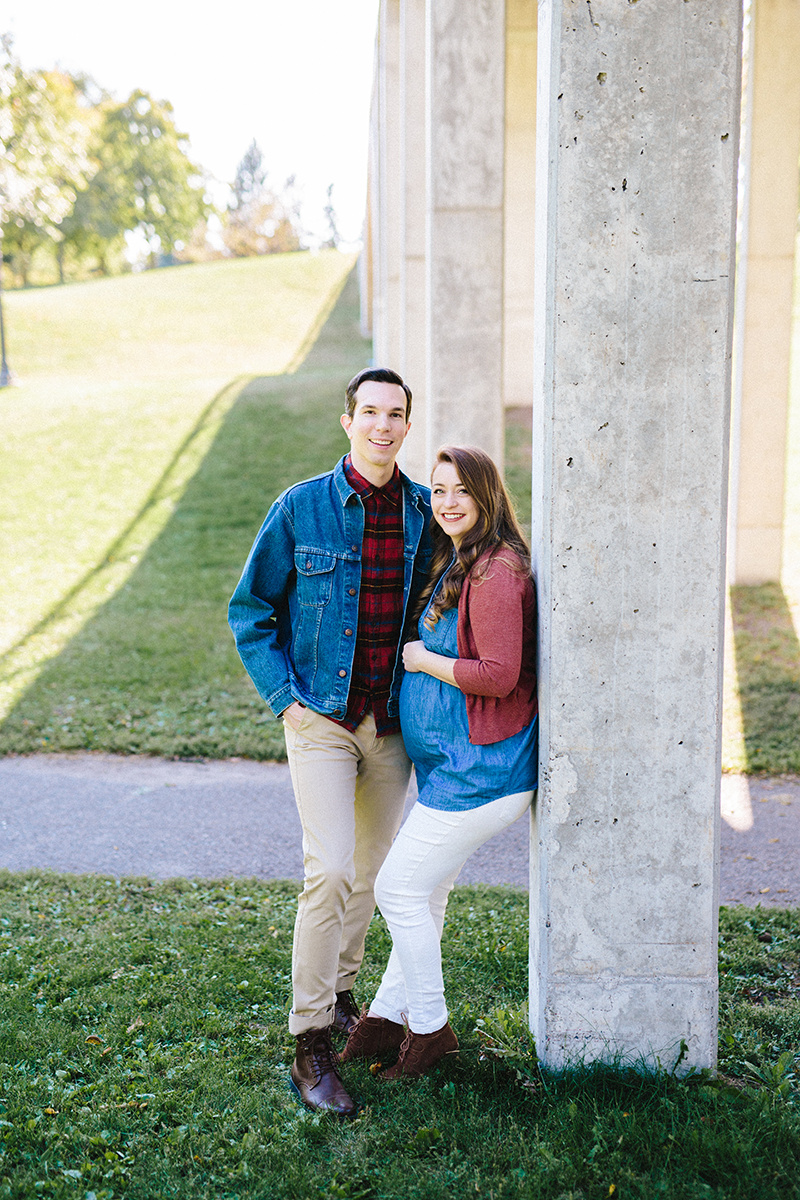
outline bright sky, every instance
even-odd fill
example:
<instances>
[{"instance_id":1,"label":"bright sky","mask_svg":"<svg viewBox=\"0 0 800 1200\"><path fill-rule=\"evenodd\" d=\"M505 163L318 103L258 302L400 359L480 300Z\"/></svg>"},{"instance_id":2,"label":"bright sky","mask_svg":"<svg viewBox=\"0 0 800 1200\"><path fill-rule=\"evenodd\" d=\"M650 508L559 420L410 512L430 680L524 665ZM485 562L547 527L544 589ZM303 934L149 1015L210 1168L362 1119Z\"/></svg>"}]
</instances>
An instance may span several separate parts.
<instances>
[{"instance_id":1,"label":"bright sky","mask_svg":"<svg viewBox=\"0 0 800 1200\"><path fill-rule=\"evenodd\" d=\"M239 0L228 5L199 0L140 0L133 6L114 0L0 0L0 31L13 34L15 50L26 68L59 66L88 74L120 100L138 87L173 104L178 128L190 135L193 158L219 180L229 182L253 137L261 146L271 185L280 187L289 174L297 175L306 227L325 237L326 227L322 213L327 185L334 183L333 202L342 235L349 241L360 238L365 199L368 121L378 0Z\"/></svg>"}]
</instances>

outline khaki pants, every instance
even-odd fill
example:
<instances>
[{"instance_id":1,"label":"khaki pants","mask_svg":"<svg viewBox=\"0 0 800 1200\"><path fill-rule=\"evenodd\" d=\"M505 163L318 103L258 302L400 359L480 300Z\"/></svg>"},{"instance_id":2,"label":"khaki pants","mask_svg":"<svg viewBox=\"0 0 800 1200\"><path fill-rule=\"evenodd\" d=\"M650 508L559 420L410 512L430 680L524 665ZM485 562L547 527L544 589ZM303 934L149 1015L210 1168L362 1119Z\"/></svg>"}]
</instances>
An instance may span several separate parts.
<instances>
[{"instance_id":1,"label":"khaki pants","mask_svg":"<svg viewBox=\"0 0 800 1200\"><path fill-rule=\"evenodd\" d=\"M411 767L400 734L377 739L373 715L369 712L353 734L307 708L297 731L284 724L288 760L303 833L304 887L298 902L293 951L293 1006L288 1025L294 1036L308 1029L326 1027L332 1022L336 993L351 989L362 960L367 928L374 910L373 882L398 830L402 816Z\"/></svg>"}]
</instances>

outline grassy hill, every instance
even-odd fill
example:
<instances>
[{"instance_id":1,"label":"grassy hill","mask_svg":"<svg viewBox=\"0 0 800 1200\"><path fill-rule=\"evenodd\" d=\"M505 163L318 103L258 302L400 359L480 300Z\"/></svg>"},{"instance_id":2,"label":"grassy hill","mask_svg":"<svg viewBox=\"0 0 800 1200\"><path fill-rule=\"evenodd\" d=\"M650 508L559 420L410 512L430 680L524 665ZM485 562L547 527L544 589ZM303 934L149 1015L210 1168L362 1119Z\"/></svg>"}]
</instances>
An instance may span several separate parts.
<instances>
[{"instance_id":1,"label":"grassy hill","mask_svg":"<svg viewBox=\"0 0 800 1200\"><path fill-rule=\"evenodd\" d=\"M300 466L310 474L333 460L347 444L337 422L345 382L367 359L369 347L358 334L356 284L345 287L354 259L328 251L173 268L98 282L13 293L6 297L11 359L23 385L0 392L5 437L0 448L3 514L0 555L0 752L79 747L134 752L268 756L276 752L272 727L239 664L225 621L225 604L267 506Z\"/></svg>"}]
</instances>

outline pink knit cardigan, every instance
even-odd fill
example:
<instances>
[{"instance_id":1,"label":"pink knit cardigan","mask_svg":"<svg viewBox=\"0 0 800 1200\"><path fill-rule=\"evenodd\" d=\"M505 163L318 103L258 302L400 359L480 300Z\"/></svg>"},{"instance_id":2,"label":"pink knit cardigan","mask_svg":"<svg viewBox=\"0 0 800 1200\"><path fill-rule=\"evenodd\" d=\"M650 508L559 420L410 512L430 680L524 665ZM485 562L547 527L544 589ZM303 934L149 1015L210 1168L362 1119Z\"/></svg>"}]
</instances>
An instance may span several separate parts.
<instances>
[{"instance_id":1,"label":"pink knit cardigan","mask_svg":"<svg viewBox=\"0 0 800 1200\"><path fill-rule=\"evenodd\" d=\"M535 661L535 628L536 606L533 580L522 568L517 557L510 549L485 554L477 562L464 583L458 605L458 658L454 664L455 681L466 697L470 743L479 745L490 744L512 736L527 726L538 713Z\"/></svg>"}]
</instances>

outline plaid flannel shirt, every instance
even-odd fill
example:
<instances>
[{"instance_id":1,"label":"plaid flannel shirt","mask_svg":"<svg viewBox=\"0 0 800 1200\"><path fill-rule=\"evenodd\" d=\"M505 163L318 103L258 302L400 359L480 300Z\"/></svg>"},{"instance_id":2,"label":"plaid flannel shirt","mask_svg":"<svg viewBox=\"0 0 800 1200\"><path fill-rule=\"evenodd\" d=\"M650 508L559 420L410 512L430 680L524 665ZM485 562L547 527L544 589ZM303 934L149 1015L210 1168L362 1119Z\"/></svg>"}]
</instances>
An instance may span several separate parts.
<instances>
[{"instance_id":1,"label":"plaid flannel shirt","mask_svg":"<svg viewBox=\"0 0 800 1200\"><path fill-rule=\"evenodd\" d=\"M357 637L346 716L335 722L354 732L368 711L372 708L378 737L400 732L399 720L388 716L387 709L395 661L402 629L404 576L403 513L402 489L397 465L390 481L381 488L375 487L354 468L348 454L343 467L348 482L361 499L364 509L364 519Z\"/></svg>"}]
</instances>

